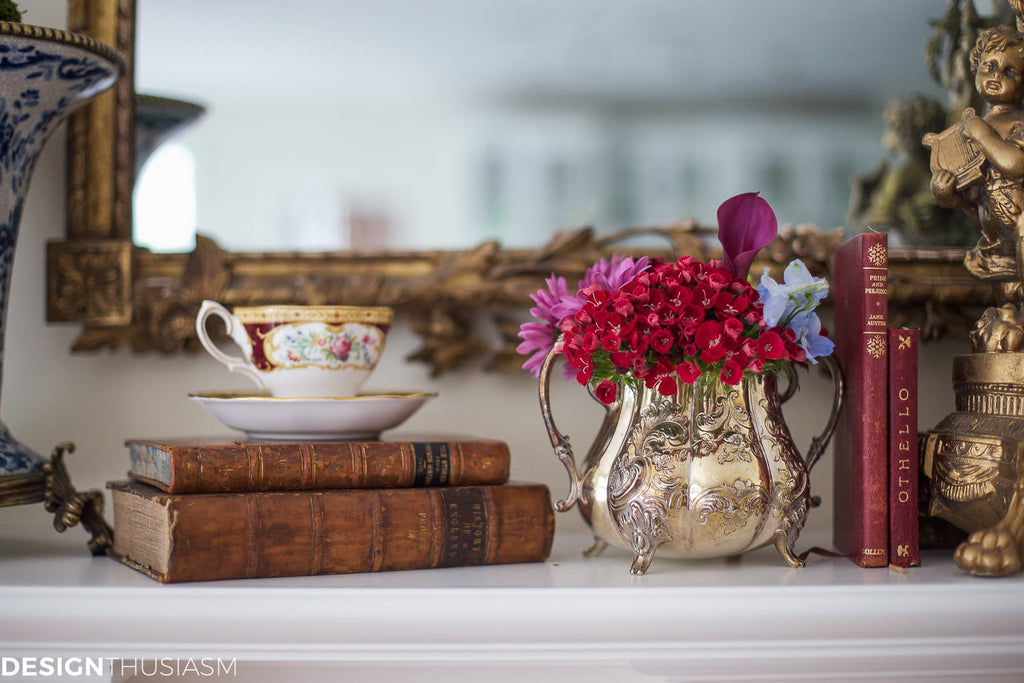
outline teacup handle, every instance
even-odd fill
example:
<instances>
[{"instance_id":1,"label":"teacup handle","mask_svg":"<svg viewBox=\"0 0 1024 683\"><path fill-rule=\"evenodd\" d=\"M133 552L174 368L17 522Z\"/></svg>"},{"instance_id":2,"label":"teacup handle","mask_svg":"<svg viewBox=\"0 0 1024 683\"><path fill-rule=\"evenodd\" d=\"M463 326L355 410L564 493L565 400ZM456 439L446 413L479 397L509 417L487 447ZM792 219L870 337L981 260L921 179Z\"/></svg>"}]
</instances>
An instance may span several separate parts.
<instances>
[{"instance_id":1,"label":"teacup handle","mask_svg":"<svg viewBox=\"0 0 1024 683\"><path fill-rule=\"evenodd\" d=\"M256 382L259 387L266 392L267 388L259 374L243 356L231 356L223 352L210 338L206 328L206 322L212 315L221 318L225 323L228 335L237 343L239 332L243 332L238 321L223 305L211 300L203 300L196 318L196 331L200 342L205 350L214 358L226 366L230 371L245 374Z\"/></svg>"},{"instance_id":2,"label":"teacup handle","mask_svg":"<svg viewBox=\"0 0 1024 683\"><path fill-rule=\"evenodd\" d=\"M570 482L570 490L566 498L559 500L555 503L556 510L563 512L572 508L579 498L580 486L580 480L576 467L574 455L570 446L568 437L559 432L555 424L551 413L550 398L550 375L558 354L553 347L546 357L541 369L539 377L539 396L542 415L553 447L557 456L561 461L568 474Z\"/></svg>"}]
</instances>

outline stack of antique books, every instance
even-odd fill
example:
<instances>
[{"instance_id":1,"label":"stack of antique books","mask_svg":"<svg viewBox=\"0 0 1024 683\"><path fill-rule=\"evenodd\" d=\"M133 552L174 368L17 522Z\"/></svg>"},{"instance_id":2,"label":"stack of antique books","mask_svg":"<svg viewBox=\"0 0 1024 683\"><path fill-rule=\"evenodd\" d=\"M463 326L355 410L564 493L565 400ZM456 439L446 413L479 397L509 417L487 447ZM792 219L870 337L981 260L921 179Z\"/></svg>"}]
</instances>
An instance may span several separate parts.
<instances>
[{"instance_id":1,"label":"stack of antique books","mask_svg":"<svg viewBox=\"0 0 1024 683\"><path fill-rule=\"evenodd\" d=\"M554 535L554 517L548 489L540 484L508 482L510 455L506 442L480 439L307 442L260 442L244 440L131 440L127 441L131 462L128 480L107 483L113 498L115 535L113 553L122 562L164 583L205 580L330 574L542 561L548 557Z\"/></svg>"}]
</instances>

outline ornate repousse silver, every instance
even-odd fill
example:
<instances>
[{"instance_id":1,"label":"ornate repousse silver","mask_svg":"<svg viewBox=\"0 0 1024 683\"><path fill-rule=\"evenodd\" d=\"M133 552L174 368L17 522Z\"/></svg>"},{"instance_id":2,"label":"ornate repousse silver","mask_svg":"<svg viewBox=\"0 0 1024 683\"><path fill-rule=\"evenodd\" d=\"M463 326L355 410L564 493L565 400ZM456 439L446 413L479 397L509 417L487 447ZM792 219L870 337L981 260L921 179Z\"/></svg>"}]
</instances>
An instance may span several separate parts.
<instances>
[{"instance_id":1,"label":"ornate repousse silver","mask_svg":"<svg viewBox=\"0 0 1024 683\"><path fill-rule=\"evenodd\" d=\"M693 385L681 384L672 397L644 387L622 382L617 401L608 407L604 422L579 474L566 437L555 428L548 400L548 384L555 354L551 353L541 371L541 405L552 442L570 477L570 493L557 507L566 511L579 501L581 512L593 530L598 543L589 552L598 552L608 543L633 551L632 574L644 574L656 553L677 558L703 558L734 555L773 543L791 566L804 565L793 548L810 506L807 471L827 445L841 402L842 381L836 364L831 358L825 361L837 388L828 428L813 444L806 463L799 455L782 415L781 405L796 389L792 372L786 394L779 395L774 374L747 375L738 386L726 386L715 378L702 377Z\"/></svg>"}]
</instances>

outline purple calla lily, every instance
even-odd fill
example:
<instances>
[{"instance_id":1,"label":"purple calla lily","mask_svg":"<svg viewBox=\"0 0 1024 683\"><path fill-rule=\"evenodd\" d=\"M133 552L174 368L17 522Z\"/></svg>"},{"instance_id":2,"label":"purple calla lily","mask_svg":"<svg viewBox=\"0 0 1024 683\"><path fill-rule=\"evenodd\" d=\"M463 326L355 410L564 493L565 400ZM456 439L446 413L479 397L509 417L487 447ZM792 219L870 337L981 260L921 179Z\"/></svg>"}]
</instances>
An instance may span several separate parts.
<instances>
[{"instance_id":1,"label":"purple calla lily","mask_svg":"<svg viewBox=\"0 0 1024 683\"><path fill-rule=\"evenodd\" d=\"M718 237L723 249L724 267L738 278L746 278L753 261L758 252L775 238L778 232L778 225L776 217L768 202L760 197L758 193L752 192L737 195L723 202L718 209L717 214L719 229Z\"/></svg>"}]
</instances>

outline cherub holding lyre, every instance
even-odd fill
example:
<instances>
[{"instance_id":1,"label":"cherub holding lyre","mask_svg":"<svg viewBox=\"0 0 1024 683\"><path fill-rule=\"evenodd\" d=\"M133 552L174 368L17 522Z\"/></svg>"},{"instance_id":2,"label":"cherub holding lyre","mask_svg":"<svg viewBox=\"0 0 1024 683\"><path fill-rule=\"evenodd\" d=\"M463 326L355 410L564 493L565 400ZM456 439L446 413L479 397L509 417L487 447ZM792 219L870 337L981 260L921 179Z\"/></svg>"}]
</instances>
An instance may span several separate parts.
<instances>
[{"instance_id":1,"label":"cherub holding lyre","mask_svg":"<svg viewBox=\"0 0 1024 683\"><path fill-rule=\"evenodd\" d=\"M971 54L971 65L977 90L989 108L984 117L976 116L972 109L965 110L962 123L940 135L926 136L925 141L933 150L932 190L940 204L947 206L961 206L976 214L981 233L977 246L969 252L964 265L977 277L988 280L1004 281L1003 292L1008 300L1020 304L1024 241L1024 82L1024 36L1012 27L1004 25L989 28L981 34Z\"/></svg>"}]
</instances>

